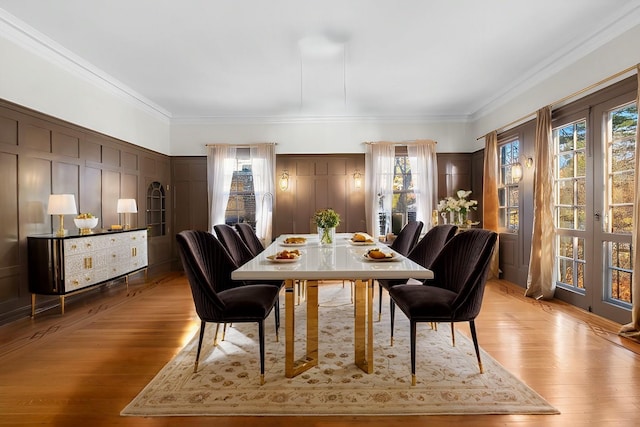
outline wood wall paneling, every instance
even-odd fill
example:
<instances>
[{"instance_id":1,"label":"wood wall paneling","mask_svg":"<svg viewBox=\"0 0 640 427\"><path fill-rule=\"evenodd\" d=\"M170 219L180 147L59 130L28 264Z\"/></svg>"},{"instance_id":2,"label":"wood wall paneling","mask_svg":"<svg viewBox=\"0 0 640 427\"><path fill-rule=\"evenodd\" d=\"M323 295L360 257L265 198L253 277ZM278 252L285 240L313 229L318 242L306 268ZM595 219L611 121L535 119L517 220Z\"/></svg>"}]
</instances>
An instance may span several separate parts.
<instances>
[{"instance_id":1,"label":"wood wall paneling","mask_svg":"<svg viewBox=\"0 0 640 427\"><path fill-rule=\"evenodd\" d=\"M102 170L102 186L103 214L104 218L103 223L107 227L113 224L122 224L124 219L125 218L120 219L120 214L117 213L117 201L120 196L120 173L118 172L107 170Z\"/></svg>"},{"instance_id":2,"label":"wood wall paneling","mask_svg":"<svg viewBox=\"0 0 640 427\"><path fill-rule=\"evenodd\" d=\"M121 163L120 162L120 151L119 149L103 145L102 146L102 152L101 161L104 166L120 167Z\"/></svg>"},{"instance_id":3,"label":"wood wall paneling","mask_svg":"<svg viewBox=\"0 0 640 427\"><path fill-rule=\"evenodd\" d=\"M80 154L80 138L77 136L70 135L60 132L52 132L51 151L52 153L67 157L74 158L79 158Z\"/></svg>"},{"instance_id":4,"label":"wood wall paneling","mask_svg":"<svg viewBox=\"0 0 640 427\"><path fill-rule=\"evenodd\" d=\"M0 115L0 143L4 144L13 145L18 145L18 122L16 119Z\"/></svg>"},{"instance_id":5,"label":"wood wall paneling","mask_svg":"<svg viewBox=\"0 0 640 427\"><path fill-rule=\"evenodd\" d=\"M80 147L80 157L87 163L101 163L101 144L99 143L86 140L81 140Z\"/></svg>"},{"instance_id":6,"label":"wood wall paneling","mask_svg":"<svg viewBox=\"0 0 640 427\"><path fill-rule=\"evenodd\" d=\"M132 171L138 171L138 155L125 151L121 151L121 165L124 169Z\"/></svg>"},{"instance_id":7,"label":"wood wall paneling","mask_svg":"<svg viewBox=\"0 0 640 427\"><path fill-rule=\"evenodd\" d=\"M0 223L5 230L3 237L0 241L0 285L0 308L2 301L18 298L20 292L19 281L19 266L20 262L18 240L19 233L18 210L18 172L17 155L9 153L0 152L0 200L4 201L0 212ZM33 220L37 221L44 220L44 214L41 206L27 206L35 209Z\"/></svg>"},{"instance_id":8,"label":"wood wall paneling","mask_svg":"<svg viewBox=\"0 0 640 427\"><path fill-rule=\"evenodd\" d=\"M99 168L87 167L84 170L84 176L80 183L80 194L81 194L78 208L80 213L90 213L100 218L99 219L98 227L104 227L113 224L105 222L104 212L102 212L102 172Z\"/></svg>"},{"instance_id":9,"label":"wood wall paneling","mask_svg":"<svg viewBox=\"0 0 640 427\"><path fill-rule=\"evenodd\" d=\"M20 145L26 148L38 151L49 153L51 150L51 131L47 129L34 124L26 124L23 128L24 137L20 141Z\"/></svg>"}]
</instances>

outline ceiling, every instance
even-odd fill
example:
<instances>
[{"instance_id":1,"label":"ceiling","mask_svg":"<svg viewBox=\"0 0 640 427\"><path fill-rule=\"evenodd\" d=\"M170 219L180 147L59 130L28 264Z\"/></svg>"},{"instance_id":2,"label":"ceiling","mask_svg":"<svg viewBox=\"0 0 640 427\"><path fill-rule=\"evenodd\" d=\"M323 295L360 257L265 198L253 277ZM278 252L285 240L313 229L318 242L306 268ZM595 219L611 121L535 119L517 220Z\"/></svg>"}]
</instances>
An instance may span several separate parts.
<instances>
[{"instance_id":1,"label":"ceiling","mask_svg":"<svg viewBox=\"0 0 640 427\"><path fill-rule=\"evenodd\" d=\"M480 116L625 31L625 16L640 16L639 0L481 0L165 0L120 0L98 1L74 0L0 0L0 18L97 76L122 89L171 118L254 117L403 117L467 119Z\"/></svg>"}]
</instances>

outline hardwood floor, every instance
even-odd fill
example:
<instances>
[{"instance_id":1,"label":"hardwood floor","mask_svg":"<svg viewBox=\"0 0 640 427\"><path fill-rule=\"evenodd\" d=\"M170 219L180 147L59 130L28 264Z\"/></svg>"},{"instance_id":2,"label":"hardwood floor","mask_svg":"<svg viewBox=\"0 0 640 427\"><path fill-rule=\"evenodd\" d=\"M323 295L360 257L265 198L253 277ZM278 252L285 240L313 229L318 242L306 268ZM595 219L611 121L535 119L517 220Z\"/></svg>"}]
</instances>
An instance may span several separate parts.
<instances>
[{"instance_id":1,"label":"hardwood floor","mask_svg":"<svg viewBox=\"0 0 640 427\"><path fill-rule=\"evenodd\" d=\"M187 280L179 274L170 274L146 283L131 281L128 293L123 284L104 288L98 292L68 299L66 314L62 316L54 309L37 314L35 319L24 319L0 327L0 425L111 426L195 426L204 425L229 426L274 426L285 425L329 427L375 425L411 427L428 425L483 426L630 426L638 424L640 416L640 344L616 336L619 325L559 302L542 302L522 297L522 288L504 281L491 281L488 285L482 311L476 322L481 346L498 361L561 411L559 415L389 417L170 417L150 418L120 417L120 411L184 345L198 328ZM462 326L457 330L468 335L468 327Z\"/></svg>"}]
</instances>

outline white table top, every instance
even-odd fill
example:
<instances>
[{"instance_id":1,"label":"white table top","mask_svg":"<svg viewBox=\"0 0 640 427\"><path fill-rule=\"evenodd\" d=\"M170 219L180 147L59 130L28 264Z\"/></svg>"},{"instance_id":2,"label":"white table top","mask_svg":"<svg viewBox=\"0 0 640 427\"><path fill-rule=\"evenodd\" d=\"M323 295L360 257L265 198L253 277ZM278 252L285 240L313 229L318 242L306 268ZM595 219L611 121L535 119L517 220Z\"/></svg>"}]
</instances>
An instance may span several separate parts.
<instances>
[{"instance_id":1,"label":"white table top","mask_svg":"<svg viewBox=\"0 0 640 427\"><path fill-rule=\"evenodd\" d=\"M345 279L401 279L405 278L426 279L433 279L433 272L396 253L393 261L369 261L363 256L366 252L374 247L378 247L385 252L394 252L383 243L372 246L355 246L350 243L351 233L338 233L336 237L335 245L329 246L320 246L318 234L310 234L282 235L259 255L236 270L232 274L233 280L278 280L293 279L300 280ZM295 262L285 263L272 262L266 257L286 249L298 249L302 254ZM307 241L304 246L292 247L286 247L282 245L283 239L291 236L305 237Z\"/></svg>"}]
</instances>

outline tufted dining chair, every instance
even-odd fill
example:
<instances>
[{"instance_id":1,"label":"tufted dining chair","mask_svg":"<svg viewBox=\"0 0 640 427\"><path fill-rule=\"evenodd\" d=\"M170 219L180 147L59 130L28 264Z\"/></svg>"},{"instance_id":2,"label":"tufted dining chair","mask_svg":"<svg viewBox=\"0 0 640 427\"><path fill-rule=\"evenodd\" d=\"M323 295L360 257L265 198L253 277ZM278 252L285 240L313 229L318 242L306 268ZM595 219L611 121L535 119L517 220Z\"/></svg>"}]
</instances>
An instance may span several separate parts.
<instances>
[{"instance_id":1,"label":"tufted dining chair","mask_svg":"<svg viewBox=\"0 0 640 427\"><path fill-rule=\"evenodd\" d=\"M416 383L415 369L416 349L416 325L420 322L469 322L472 337L480 371L483 372L474 320L480 312L490 261L498 234L492 231L481 229L473 229L455 235L444 247L433 262L431 269L434 273L434 278L428 285L420 286L404 284L391 287L389 291L390 297L409 319L410 325L410 341L412 386ZM392 316L391 321L391 335L393 338L394 321Z\"/></svg>"},{"instance_id":2,"label":"tufted dining chair","mask_svg":"<svg viewBox=\"0 0 640 427\"><path fill-rule=\"evenodd\" d=\"M445 224L432 227L414 247L409 253L407 257L418 264L425 268L430 269L431 265L446 243L456 234L458 227L450 224ZM384 287L387 291L394 286L407 283L407 279L378 279L379 289L379 320L382 312L382 291ZM390 299L390 315L394 317L395 308L395 304Z\"/></svg>"},{"instance_id":3,"label":"tufted dining chair","mask_svg":"<svg viewBox=\"0 0 640 427\"><path fill-rule=\"evenodd\" d=\"M189 282L197 314L201 321L194 371L197 372L206 323L258 323L260 360L260 385L264 384L265 351L264 346L264 321L274 308L277 313L279 288L266 284L258 284L235 287L228 287L226 281L234 267L227 251L214 235L206 231L186 230L177 234L176 238L182 264ZM280 322L276 316L276 336Z\"/></svg>"},{"instance_id":4,"label":"tufted dining chair","mask_svg":"<svg viewBox=\"0 0 640 427\"><path fill-rule=\"evenodd\" d=\"M261 253L265 249L262 243L254 231L251 225L247 223L236 223L235 227L239 235L254 257Z\"/></svg>"}]
</instances>

